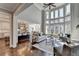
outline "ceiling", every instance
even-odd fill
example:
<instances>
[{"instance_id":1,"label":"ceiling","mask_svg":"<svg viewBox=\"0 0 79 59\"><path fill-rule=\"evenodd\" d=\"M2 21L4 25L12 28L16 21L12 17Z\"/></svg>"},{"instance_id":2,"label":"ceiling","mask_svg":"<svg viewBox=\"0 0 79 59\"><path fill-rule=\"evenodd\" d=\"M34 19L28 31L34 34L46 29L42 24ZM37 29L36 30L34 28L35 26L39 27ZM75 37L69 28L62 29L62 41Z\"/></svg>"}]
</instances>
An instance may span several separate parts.
<instances>
[{"instance_id":1,"label":"ceiling","mask_svg":"<svg viewBox=\"0 0 79 59\"><path fill-rule=\"evenodd\" d=\"M7 10L11 12L12 12L18 7L20 3L0 3L0 8L3 9ZM43 8L43 3L34 3L35 6L40 10L44 9ZM65 3L55 3L56 7L58 7L64 4Z\"/></svg>"},{"instance_id":2,"label":"ceiling","mask_svg":"<svg viewBox=\"0 0 79 59\"><path fill-rule=\"evenodd\" d=\"M27 8L16 17L19 19L26 20L30 23L40 23L41 21L41 12L34 4L32 5L31 6Z\"/></svg>"},{"instance_id":3,"label":"ceiling","mask_svg":"<svg viewBox=\"0 0 79 59\"><path fill-rule=\"evenodd\" d=\"M24 10L22 10L22 12L19 15L17 15L17 17L19 19L25 20L31 23L41 23L41 11L43 9L43 3L34 3L31 5L28 8L26 7L24 8ZM16 9L18 7L20 3L0 3L0 7L1 9L4 9L10 12L14 12ZM56 6L56 8L64 4L64 3L55 3ZM25 3L25 6L27 6L29 4ZM22 9L22 8L21 9Z\"/></svg>"},{"instance_id":4,"label":"ceiling","mask_svg":"<svg viewBox=\"0 0 79 59\"><path fill-rule=\"evenodd\" d=\"M19 3L0 3L0 8L3 9L7 10L7 11L11 12L16 11L14 10L18 7Z\"/></svg>"},{"instance_id":5,"label":"ceiling","mask_svg":"<svg viewBox=\"0 0 79 59\"><path fill-rule=\"evenodd\" d=\"M30 23L35 23L40 24L41 22L41 10L44 8L42 6L44 5L41 3L36 3L27 8L16 17L19 19L26 20ZM61 4L60 5L59 3L55 5L58 7L60 6L63 5L63 3Z\"/></svg>"},{"instance_id":6,"label":"ceiling","mask_svg":"<svg viewBox=\"0 0 79 59\"><path fill-rule=\"evenodd\" d=\"M43 3L34 3L35 6L40 10L44 9L43 8ZM51 7L53 8L57 8L65 4L66 3L57 3L53 4L57 6L55 7ZM46 9L48 9L47 7Z\"/></svg>"}]
</instances>

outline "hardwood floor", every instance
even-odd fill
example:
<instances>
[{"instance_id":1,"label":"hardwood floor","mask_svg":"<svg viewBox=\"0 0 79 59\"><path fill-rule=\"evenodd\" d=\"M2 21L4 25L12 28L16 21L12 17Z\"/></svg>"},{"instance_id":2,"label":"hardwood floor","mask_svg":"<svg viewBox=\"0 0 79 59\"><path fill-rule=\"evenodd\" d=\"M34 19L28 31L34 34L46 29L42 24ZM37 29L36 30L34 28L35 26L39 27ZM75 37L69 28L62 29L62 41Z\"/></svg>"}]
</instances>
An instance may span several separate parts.
<instances>
[{"instance_id":1,"label":"hardwood floor","mask_svg":"<svg viewBox=\"0 0 79 59\"><path fill-rule=\"evenodd\" d=\"M4 40L6 39L1 39L0 42L0 56L44 56L44 52L41 51L35 48L30 49L29 46L30 45L29 42L30 41L28 41L18 44L18 47L16 48L10 48L9 45L5 44L8 43Z\"/></svg>"}]
</instances>

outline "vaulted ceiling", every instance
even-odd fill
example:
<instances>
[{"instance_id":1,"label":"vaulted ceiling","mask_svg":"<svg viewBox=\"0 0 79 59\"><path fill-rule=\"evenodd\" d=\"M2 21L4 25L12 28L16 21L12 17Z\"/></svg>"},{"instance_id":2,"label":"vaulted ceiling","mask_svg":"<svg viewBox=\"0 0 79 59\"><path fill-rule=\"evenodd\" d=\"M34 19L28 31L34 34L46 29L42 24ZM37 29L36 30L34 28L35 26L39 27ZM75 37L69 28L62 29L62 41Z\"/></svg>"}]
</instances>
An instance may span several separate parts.
<instances>
[{"instance_id":1,"label":"vaulted ceiling","mask_svg":"<svg viewBox=\"0 0 79 59\"><path fill-rule=\"evenodd\" d=\"M10 12L14 12L19 5L19 3L0 3L0 8L3 9L4 9Z\"/></svg>"},{"instance_id":2,"label":"vaulted ceiling","mask_svg":"<svg viewBox=\"0 0 79 59\"><path fill-rule=\"evenodd\" d=\"M41 11L43 8L43 4L41 3L34 3L34 4L27 8L16 17L19 19L26 20L31 23L36 23L40 24L41 22ZM58 3L57 5L56 3L56 8L64 4L65 3Z\"/></svg>"},{"instance_id":3,"label":"vaulted ceiling","mask_svg":"<svg viewBox=\"0 0 79 59\"><path fill-rule=\"evenodd\" d=\"M17 15L17 17L18 19L25 20L31 23L41 23L41 11L43 8L43 3L35 3L31 5L27 3L25 3L25 6L24 10L21 10L23 11L19 13L21 14ZM0 9L4 9L10 12L14 12L18 7L20 4L21 3L0 3ZM55 4L57 8L58 7L64 4L65 3L57 3ZM26 6L29 5L28 9Z\"/></svg>"},{"instance_id":4,"label":"vaulted ceiling","mask_svg":"<svg viewBox=\"0 0 79 59\"><path fill-rule=\"evenodd\" d=\"M43 8L43 3L34 3L35 6L40 10L44 9ZM61 6L65 4L63 3L56 3L53 5L56 5L56 7L52 7L52 8L56 8ZM48 9L47 7L46 9Z\"/></svg>"},{"instance_id":5,"label":"vaulted ceiling","mask_svg":"<svg viewBox=\"0 0 79 59\"><path fill-rule=\"evenodd\" d=\"M27 8L16 17L19 19L26 20L31 23L40 23L41 21L41 12L34 4L32 5L31 6Z\"/></svg>"}]
</instances>

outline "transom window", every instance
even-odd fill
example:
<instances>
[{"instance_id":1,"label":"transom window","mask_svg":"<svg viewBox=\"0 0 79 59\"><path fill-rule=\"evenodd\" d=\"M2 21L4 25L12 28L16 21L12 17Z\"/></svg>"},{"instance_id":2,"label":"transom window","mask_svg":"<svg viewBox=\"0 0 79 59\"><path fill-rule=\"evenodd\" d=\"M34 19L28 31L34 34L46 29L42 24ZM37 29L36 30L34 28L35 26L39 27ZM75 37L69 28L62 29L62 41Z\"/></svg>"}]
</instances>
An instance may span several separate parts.
<instances>
[{"instance_id":1,"label":"transom window","mask_svg":"<svg viewBox=\"0 0 79 59\"><path fill-rule=\"evenodd\" d=\"M51 14L51 18L54 18L54 12L52 10Z\"/></svg>"},{"instance_id":2,"label":"transom window","mask_svg":"<svg viewBox=\"0 0 79 59\"><path fill-rule=\"evenodd\" d=\"M63 17L62 19L59 19L59 22L64 22L64 21Z\"/></svg>"},{"instance_id":3,"label":"transom window","mask_svg":"<svg viewBox=\"0 0 79 59\"><path fill-rule=\"evenodd\" d=\"M46 24L49 24L49 21L46 21Z\"/></svg>"},{"instance_id":4,"label":"transom window","mask_svg":"<svg viewBox=\"0 0 79 59\"><path fill-rule=\"evenodd\" d=\"M71 17L69 16L67 17L65 17L65 21L70 21L71 19Z\"/></svg>"},{"instance_id":5,"label":"transom window","mask_svg":"<svg viewBox=\"0 0 79 59\"><path fill-rule=\"evenodd\" d=\"M70 13L70 5L69 3L66 7L66 13L64 14L69 15Z\"/></svg>"},{"instance_id":6,"label":"transom window","mask_svg":"<svg viewBox=\"0 0 79 59\"><path fill-rule=\"evenodd\" d=\"M55 23L54 22L54 21L55 20L51 21L51 24Z\"/></svg>"},{"instance_id":7,"label":"transom window","mask_svg":"<svg viewBox=\"0 0 79 59\"><path fill-rule=\"evenodd\" d=\"M58 20L53 21L56 23L58 23Z\"/></svg>"},{"instance_id":8,"label":"transom window","mask_svg":"<svg viewBox=\"0 0 79 59\"><path fill-rule=\"evenodd\" d=\"M49 12L46 12L46 19L49 19Z\"/></svg>"},{"instance_id":9,"label":"transom window","mask_svg":"<svg viewBox=\"0 0 79 59\"><path fill-rule=\"evenodd\" d=\"M56 10L55 13L55 18L58 18L58 10Z\"/></svg>"},{"instance_id":10,"label":"transom window","mask_svg":"<svg viewBox=\"0 0 79 59\"><path fill-rule=\"evenodd\" d=\"M64 15L63 16L64 12L63 14L63 8L62 8L60 9L59 10L59 17L63 17Z\"/></svg>"}]
</instances>

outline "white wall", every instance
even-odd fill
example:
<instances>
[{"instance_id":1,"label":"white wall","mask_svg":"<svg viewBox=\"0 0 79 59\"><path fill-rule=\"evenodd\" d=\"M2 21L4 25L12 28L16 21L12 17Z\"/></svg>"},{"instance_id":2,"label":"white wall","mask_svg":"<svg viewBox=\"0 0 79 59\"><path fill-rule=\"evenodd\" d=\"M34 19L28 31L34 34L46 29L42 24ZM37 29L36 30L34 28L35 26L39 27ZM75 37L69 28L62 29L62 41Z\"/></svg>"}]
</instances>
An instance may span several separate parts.
<instances>
[{"instance_id":1,"label":"white wall","mask_svg":"<svg viewBox=\"0 0 79 59\"><path fill-rule=\"evenodd\" d=\"M35 5L31 5L31 6L27 8L22 12L18 15L17 16L18 19L22 19L27 21L31 23L33 23L40 24L41 22L41 12Z\"/></svg>"},{"instance_id":2,"label":"white wall","mask_svg":"<svg viewBox=\"0 0 79 59\"><path fill-rule=\"evenodd\" d=\"M72 5L71 3L71 8L72 20L71 25L72 23L72 27L71 31L72 29L71 40L78 40L79 42L79 29L76 29L76 27L79 23L79 4L75 3L73 3Z\"/></svg>"}]
</instances>

